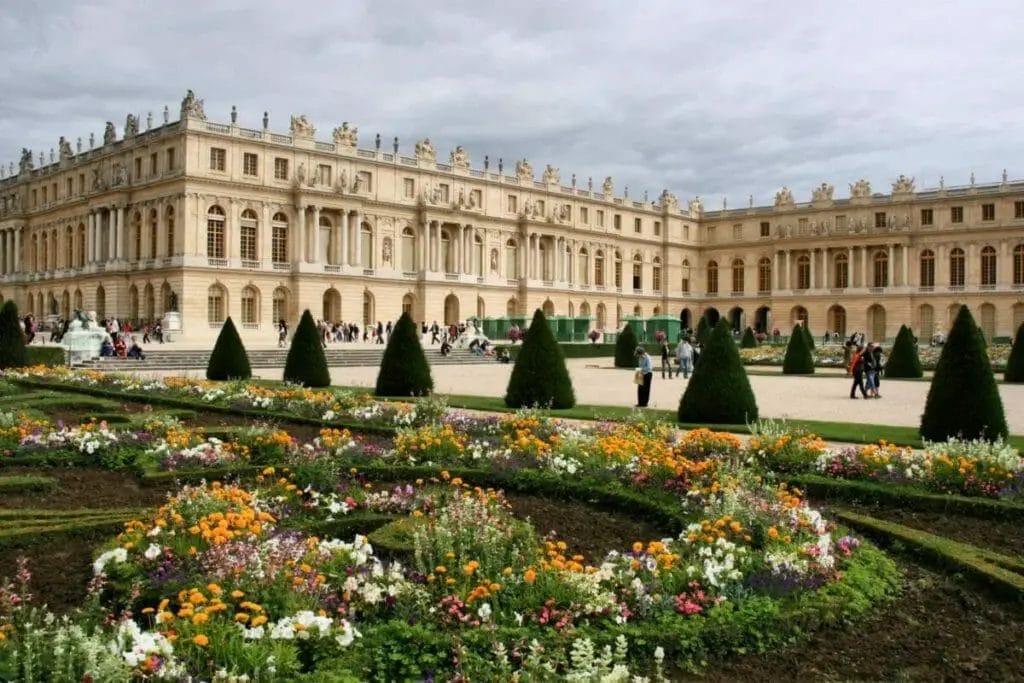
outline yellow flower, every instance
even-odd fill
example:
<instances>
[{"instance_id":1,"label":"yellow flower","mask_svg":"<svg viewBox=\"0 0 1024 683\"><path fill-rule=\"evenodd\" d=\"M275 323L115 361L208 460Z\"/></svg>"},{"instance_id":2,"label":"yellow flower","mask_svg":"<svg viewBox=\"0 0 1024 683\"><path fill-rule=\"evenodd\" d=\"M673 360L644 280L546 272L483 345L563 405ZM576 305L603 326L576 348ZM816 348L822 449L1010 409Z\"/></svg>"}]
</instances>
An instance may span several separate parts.
<instances>
[{"instance_id":1,"label":"yellow flower","mask_svg":"<svg viewBox=\"0 0 1024 683\"><path fill-rule=\"evenodd\" d=\"M209 641L208 637L203 634L198 634L193 637L193 643L200 647L204 647L208 645Z\"/></svg>"}]
</instances>

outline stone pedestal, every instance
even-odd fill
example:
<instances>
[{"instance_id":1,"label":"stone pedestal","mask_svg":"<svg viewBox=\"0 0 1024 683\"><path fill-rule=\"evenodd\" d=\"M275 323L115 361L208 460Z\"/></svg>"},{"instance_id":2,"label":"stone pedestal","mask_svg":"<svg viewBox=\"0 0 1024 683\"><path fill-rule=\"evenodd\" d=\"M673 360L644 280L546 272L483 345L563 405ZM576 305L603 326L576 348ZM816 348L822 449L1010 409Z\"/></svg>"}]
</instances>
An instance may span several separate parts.
<instances>
[{"instance_id":1,"label":"stone pedestal","mask_svg":"<svg viewBox=\"0 0 1024 683\"><path fill-rule=\"evenodd\" d=\"M81 321L76 319L71 322L62 342L67 347L69 354L69 361L72 365L98 358L103 341L107 336L106 332L94 323L87 326Z\"/></svg>"},{"instance_id":2,"label":"stone pedestal","mask_svg":"<svg viewBox=\"0 0 1024 683\"><path fill-rule=\"evenodd\" d=\"M163 338L165 342L171 342L175 335L181 334L182 330L182 323L180 313L176 311L167 311L164 316L161 323L163 332Z\"/></svg>"}]
</instances>

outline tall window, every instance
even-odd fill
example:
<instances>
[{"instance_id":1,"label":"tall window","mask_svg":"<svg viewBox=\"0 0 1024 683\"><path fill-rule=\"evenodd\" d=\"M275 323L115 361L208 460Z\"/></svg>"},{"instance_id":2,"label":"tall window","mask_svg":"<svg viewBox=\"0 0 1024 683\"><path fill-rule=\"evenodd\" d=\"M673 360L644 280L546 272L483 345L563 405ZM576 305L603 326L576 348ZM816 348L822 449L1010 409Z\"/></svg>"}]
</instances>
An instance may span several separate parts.
<instances>
[{"instance_id":1,"label":"tall window","mask_svg":"<svg viewBox=\"0 0 1024 683\"><path fill-rule=\"evenodd\" d=\"M985 246L981 252L981 285L986 286L994 286L996 283L997 269L995 248L991 246Z\"/></svg>"},{"instance_id":2,"label":"tall window","mask_svg":"<svg viewBox=\"0 0 1024 683\"><path fill-rule=\"evenodd\" d=\"M156 209L151 209L149 213L149 249L148 258L155 259L157 255L158 237L158 214Z\"/></svg>"},{"instance_id":3,"label":"tall window","mask_svg":"<svg viewBox=\"0 0 1024 683\"><path fill-rule=\"evenodd\" d=\"M283 288L279 287L273 292L272 317L274 323L287 318L287 291Z\"/></svg>"},{"instance_id":4,"label":"tall window","mask_svg":"<svg viewBox=\"0 0 1024 683\"><path fill-rule=\"evenodd\" d=\"M797 262L797 289L802 290L809 289L811 285L810 280L810 259L808 255L805 254L798 257Z\"/></svg>"},{"instance_id":5,"label":"tall window","mask_svg":"<svg viewBox=\"0 0 1024 683\"><path fill-rule=\"evenodd\" d=\"M735 259L732 263L732 293L742 293L744 289L745 272L744 261L741 259Z\"/></svg>"},{"instance_id":6,"label":"tall window","mask_svg":"<svg viewBox=\"0 0 1024 683\"><path fill-rule=\"evenodd\" d=\"M634 256L632 270L633 289L638 290L642 289L642 261L640 255L638 254Z\"/></svg>"},{"instance_id":7,"label":"tall window","mask_svg":"<svg viewBox=\"0 0 1024 683\"><path fill-rule=\"evenodd\" d=\"M250 209L246 209L242 214L240 220L240 256L242 260L255 261L257 258L257 239L258 225L256 213Z\"/></svg>"},{"instance_id":8,"label":"tall window","mask_svg":"<svg viewBox=\"0 0 1024 683\"><path fill-rule=\"evenodd\" d=\"M847 254L840 254L836 256L834 263L834 282L833 286L836 288L847 288L849 285L849 259Z\"/></svg>"},{"instance_id":9,"label":"tall window","mask_svg":"<svg viewBox=\"0 0 1024 683\"><path fill-rule=\"evenodd\" d=\"M246 286L242 291L240 302L241 302L241 319L244 324L254 324L259 322L258 307L258 293L254 286Z\"/></svg>"},{"instance_id":10,"label":"tall window","mask_svg":"<svg viewBox=\"0 0 1024 683\"><path fill-rule=\"evenodd\" d=\"M933 213L933 209L921 209L921 226L929 226L933 225L934 219Z\"/></svg>"},{"instance_id":11,"label":"tall window","mask_svg":"<svg viewBox=\"0 0 1024 683\"><path fill-rule=\"evenodd\" d=\"M638 217L634 219L634 232L639 234L642 230L642 219Z\"/></svg>"},{"instance_id":12,"label":"tall window","mask_svg":"<svg viewBox=\"0 0 1024 683\"><path fill-rule=\"evenodd\" d=\"M617 230L621 230L621 218L622 218L620 214L614 214L613 219L613 227Z\"/></svg>"},{"instance_id":13,"label":"tall window","mask_svg":"<svg viewBox=\"0 0 1024 683\"><path fill-rule=\"evenodd\" d=\"M681 278L681 291L684 293L690 293L690 264L688 259L684 259L681 265L681 269L682 273Z\"/></svg>"},{"instance_id":14,"label":"tall window","mask_svg":"<svg viewBox=\"0 0 1024 683\"><path fill-rule=\"evenodd\" d=\"M655 236L660 236L661 234L661 221L654 221L654 232Z\"/></svg>"},{"instance_id":15,"label":"tall window","mask_svg":"<svg viewBox=\"0 0 1024 683\"><path fill-rule=\"evenodd\" d=\"M243 174L247 176L258 176L258 158L256 153L244 153L243 160Z\"/></svg>"},{"instance_id":16,"label":"tall window","mask_svg":"<svg viewBox=\"0 0 1024 683\"><path fill-rule=\"evenodd\" d=\"M1017 244L1013 251L1013 285L1024 285L1024 244Z\"/></svg>"},{"instance_id":17,"label":"tall window","mask_svg":"<svg viewBox=\"0 0 1024 683\"><path fill-rule=\"evenodd\" d=\"M68 226L65 231L65 254L64 267L69 268L74 267L74 230L72 227Z\"/></svg>"},{"instance_id":18,"label":"tall window","mask_svg":"<svg viewBox=\"0 0 1024 683\"><path fill-rule=\"evenodd\" d=\"M933 250L924 250L920 256L920 286L925 287L933 287L935 279L935 259Z\"/></svg>"},{"instance_id":19,"label":"tall window","mask_svg":"<svg viewBox=\"0 0 1024 683\"><path fill-rule=\"evenodd\" d=\"M770 223L766 221L760 223L760 237L765 238L770 237Z\"/></svg>"},{"instance_id":20,"label":"tall window","mask_svg":"<svg viewBox=\"0 0 1024 683\"><path fill-rule=\"evenodd\" d=\"M172 256L175 254L175 215L173 207L168 207L166 213L166 256Z\"/></svg>"},{"instance_id":21,"label":"tall window","mask_svg":"<svg viewBox=\"0 0 1024 683\"><path fill-rule=\"evenodd\" d=\"M507 212L514 214L518 212L518 199L516 195L512 194L507 194Z\"/></svg>"},{"instance_id":22,"label":"tall window","mask_svg":"<svg viewBox=\"0 0 1024 683\"><path fill-rule=\"evenodd\" d=\"M282 158L275 158L274 163L274 178L280 180L287 180L289 168L288 165L288 159Z\"/></svg>"},{"instance_id":23,"label":"tall window","mask_svg":"<svg viewBox=\"0 0 1024 683\"><path fill-rule=\"evenodd\" d=\"M950 253L950 286L956 287L960 287L964 286L965 280L965 260L964 251L960 248L954 248Z\"/></svg>"},{"instance_id":24,"label":"tall window","mask_svg":"<svg viewBox=\"0 0 1024 683\"><path fill-rule=\"evenodd\" d=\"M882 228L886 227L887 223L887 218L885 212L875 212L875 221L874 223L876 228Z\"/></svg>"},{"instance_id":25,"label":"tall window","mask_svg":"<svg viewBox=\"0 0 1024 683\"><path fill-rule=\"evenodd\" d=\"M995 203L987 203L982 205L982 221L991 221L995 220Z\"/></svg>"},{"instance_id":26,"label":"tall window","mask_svg":"<svg viewBox=\"0 0 1024 683\"><path fill-rule=\"evenodd\" d=\"M951 207L951 223L962 223L964 219L963 218L963 206L957 206L955 207Z\"/></svg>"},{"instance_id":27,"label":"tall window","mask_svg":"<svg viewBox=\"0 0 1024 683\"><path fill-rule=\"evenodd\" d=\"M594 268L595 272L595 284L601 286L605 286L604 267L604 254L602 250L597 250L595 256Z\"/></svg>"},{"instance_id":28,"label":"tall window","mask_svg":"<svg viewBox=\"0 0 1024 683\"><path fill-rule=\"evenodd\" d=\"M142 259L142 220L141 213L135 212L133 219L132 235L133 239L133 260L138 261Z\"/></svg>"},{"instance_id":29,"label":"tall window","mask_svg":"<svg viewBox=\"0 0 1024 683\"><path fill-rule=\"evenodd\" d=\"M888 255L883 251L878 251L873 258L873 287L886 287L888 284Z\"/></svg>"},{"instance_id":30,"label":"tall window","mask_svg":"<svg viewBox=\"0 0 1024 683\"><path fill-rule=\"evenodd\" d=\"M758 263L758 288L759 292L768 292L772 291L772 264L770 259L766 257L760 259Z\"/></svg>"},{"instance_id":31,"label":"tall window","mask_svg":"<svg viewBox=\"0 0 1024 683\"><path fill-rule=\"evenodd\" d=\"M226 169L226 149L213 147L210 151L210 170L223 171Z\"/></svg>"},{"instance_id":32,"label":"tall window","mask_svg":"<svg viewBox=\"0 0 1024 683\"><path fill-rule=\"evenodd\" d=\"M272 225L272 261L275 263L288 263L288 228L287 217L282 213L278 213L274 215Z\"/></svg>"},{"instance_id":33,"label":"tall window","mask_svg":"<svg viewBox=\"0 0 1024 683\"><path fill-rule=\"evenodd\" d=\"M223 210L219 206L213 205L208 212L207 241L207 257L221 259L225 258L225 246L224 242L225 232L225 215Z\"/></svg>"},{"instance_id":34,"label":"tall window","mask_svg":"<svg viewBox=\"0 0 1024 683\"><path fill-rule=\"evenodd\" d=\"M655 257L652 266L652 285L655 292L660 292L662 289L662 267L660 257Z\"/></svg>"},{"instance_id":35,"label":"tall window","mask_svg":"<svg viewBox=\"0 0 1024 683\"><path fill-rule=\"evenodd\" d=\"M415 198L415 180L411 178L406 178L403 180L404 192L404 197L410 199Z\"/></svg>"},{"instance_id":36,"label":"tall window","mask_svg":"<svg viewBox=\"0 0 1024 683\"><path fill-rule=\"evenodd\" d=\"M718 292L718 266L716 261L710 261L707 265L707 294L714 294Z\"/></svg>"},{"instance_id":37,"label":"tall window","mask_svg":"<svg viewBox=\"0 0 1024 683\"><path fill-rule=\"evenodd\" d=\"M614 271L614 283L617 288L622 288L622 270L623 266L621 253L617 251L615 252Z\"/></svg>"},{"instance_id":38,"label":"tall window","mask_svg":"<svg viewBox=\"0 0 1024 683\"><path fill-rule=\"evenodd\" d=\"M332 166L325 164L320 164L318 167L318 181L320 184L330 186L332 183Z\"/></svg>"},{"instance_id":39,"label":"tall window","mask_svg":"<svg viewBox=\"0 0 1024 683\"><path fill-rule=\"evenodd\" d=\"M222 286L215 284L208 289L208 322L213 323L222 323L226 317L226 297L224 289Z\"/></svg>"},{"instance_id":40,"label":"tall window","mask_svg":"<svg viewBox=\"0 0 1024 683\"><path fill-rule=\"evenodd\" d=\"M1014 219L1020 219L1024 218L1024 200L1016 200L1014 203Z\"/></svg>"}]
</instances>

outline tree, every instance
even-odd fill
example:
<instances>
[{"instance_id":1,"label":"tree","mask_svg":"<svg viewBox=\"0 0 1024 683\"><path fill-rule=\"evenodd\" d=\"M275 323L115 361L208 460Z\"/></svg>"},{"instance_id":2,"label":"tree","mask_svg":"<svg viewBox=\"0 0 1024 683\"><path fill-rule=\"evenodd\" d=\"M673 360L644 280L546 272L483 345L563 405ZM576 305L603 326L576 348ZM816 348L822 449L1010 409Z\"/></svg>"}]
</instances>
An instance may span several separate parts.
<instances>
[{"instance_id":1,"label":"tree","mask_svg":"<svg viewBox=\"0 0 1024 683\"><path fill-rule=\"evenodd\" d=\"M638 340L629 323L627 323L617 337L615 353L615 367L624 367L631 368L635 367L635 350L638 344Z\"/></svg>"},{"instance_id":2,"label":"tree","mask_svg":"<svg viewBox=\"0 0 1024 683\"><path fill-rule=\"evenodd\" d=\"M322 343L310 311L306 309L303 313L292 340L285 366L283 377L285 381L293 382L310 387L322 387L331 385L330 375L323 349Z\"/></svg>"},{"instance_id":3,"label":"tree","mask_svg":"<svg viewBox=\"0 0 1024 683\"><path fill-rule=\"evenodd\" d=\"M707 319L707 317L702 315L699 320L696 332L696 336L697 340L702 346L706 344L711 331L711 327Z\"/></svg>"},{"instance_id":4,"label":"tree","mask_svg":"<svg viewBox=\"0 0 1024 683\"><path fill-rule=\"evenodd\" d=\"M246 351L230 315L223 325L209 359L206 374L207 379L214 380L249 379L252 375L250 363Z\"/></svg>"},{"instance_id":5,"label":"tree","mask_svg":"<svg viewBox=\"0 0 1024 683\"><path fill-rule=\"evenodd\" d=\"M936 367L927 398L920 429L922 438L934 441L944 441L950 437L969 439L981 438L991 440L1009 435L1004 411L989 359L980 338L977 326L967 306L962 306L952 326Z\"/></svg>"},{"instance_id":6,"label":"tree","mask_svg":"<svg viewBox=\"0 0 1024 683\"><path fill-rule=\"evenodd\" d=\"M1024 383L1024 323L1018 329L1015 338L1007 363L1006 369L1004 375L1004 380L1009 383Z\"/></svg>"},{"instance_id":7,"label":"tree","mask_svg":"<svg viewBox=\"0 0 1024 683\"><path fill-rule=\"evenodd\" d=\"M0 309L0 369L28 366L28 359L24 333L20 326L17 306L13 300L8 299Z\"/></svg>"},{"instance_id":8,"label":"tree","mask_svg":"<svg viewBox=\"0 0 1024 683\"><path fill-rule=\"evenodd\" d=\"M748 326L745 330L740 345L743 348L755 348L758 346L757 341L752 328Z\"/></svg>"},{"instance_id":9,"label":"tree","mask_svg":"<svg viewBox=\"0 0 1024 683\"><path fill-rule=\"evenodd\" d=\"M790 336L783 364L783 374L814 374L814 363L811 351L807 344L807 333L804 325L796 324Z\"/></svg>"},{"instance_id":10,"label":"tree","mask_svg":"<svg viewBox=\"0 0 1024 683\"><path fill-rule=\"evenodd\" d=\"M813 335L809 329L809 327L806 323L800 326L805 339L806 346L812 352L815 348L815 343Z\"/></svg>"},{"instance_id":11,"label":"tree","mask_svg":"<svg viewBox=\"0 0 1024 683\"><path fill-rule=\"evenodd\" d=\"M375 392L376 396L417 396L430 394L434 388L430 368L421 346L418 327L408 313L403 313L394 327L383 356L376 384Z\"/></svg>"},{"instance_id":12,"label":"tree","mask_svg":"<svg viewBox=\"0 0 1024 683\"><path fill-rule=\"evenodd\" d=\"M678 421L688 423L713 424L744 424L758 419L758 408L728 323L721 319L710 333L701 355L701 360L696 366L679 404Z\"/></svg>"},{"instance_id":13,"label":"tree","mask_svg":"<svg viewBox=\"0 0 1024 683\"><path fill-rule=\"evenodd\" d=\"M514 407L546 406L555 409L572 408L575 404L575 395L561 348L552 334L542 311L537 309L513 369L505 398L506 406Z\"/></svg>"},{"instance_id":14,"label":"tree","mask_svg":"<svg viewBox=\"0 0 1024 683\"><path fill-rule=\"evenodd\" d=\"M919 378L923 376L923 372L915 340L911 330L905 325L901 325L888 358L884 366L884 376L888 378Z\"/></svg>"}]
</instances>

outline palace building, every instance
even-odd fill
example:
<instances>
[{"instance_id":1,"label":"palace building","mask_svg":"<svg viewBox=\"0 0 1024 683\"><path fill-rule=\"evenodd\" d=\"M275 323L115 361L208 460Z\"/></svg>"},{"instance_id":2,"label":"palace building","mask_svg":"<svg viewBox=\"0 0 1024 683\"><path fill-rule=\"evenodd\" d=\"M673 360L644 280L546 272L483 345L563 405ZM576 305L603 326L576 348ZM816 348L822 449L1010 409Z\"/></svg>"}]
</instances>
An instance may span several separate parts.
<instances>
[{"instance_id":1,"label":"palace building","mask_svg":"<svg viewBox=\"0 0 1024 683\"><path fill-rule=\"evenodd\" d=\"M441 162L428 139L416 144L414 157L400 154L398 144L358 146L357 129L344 123L324 142L305 116L292 117L289 135L270 132L265 114L262 129L250 128L207 120L202 101L187 93L176 122L165 108L161 125L129 115L120 138L109 122L102 142L73 146L63 138L48 160L24 150L19 166L0 178L0 296L42 319L69 316L74 309L149 322L177 308L186 339L211 338L230 314L246 339L273 339L278 318L294 323L306 307L318 318L359 323L393 320L404 310L429 323L532 313L536 307L554 315L590 316L594 328L616 330L625 316L672 315L691 328L699 315L725 316L737 327L785 331L801 319L816 333L864 331L871 339L891 338L904 322L923 338L946 330L958 305L968 304L988 337L1009 337L1024 320L1024 182L1002 182L920 190L902 175L887 193L875 193L865 179L851 184L849 198L834 198L832 185L822 184L802 203L783 187L773 205L706 211L697 198L683 206L667 190L653 201L616 194L611 177L599 185L565 178L549 164L538 180L529 161L486 160L476 169L460 146Z\"/></svg>"}]
</instances>

